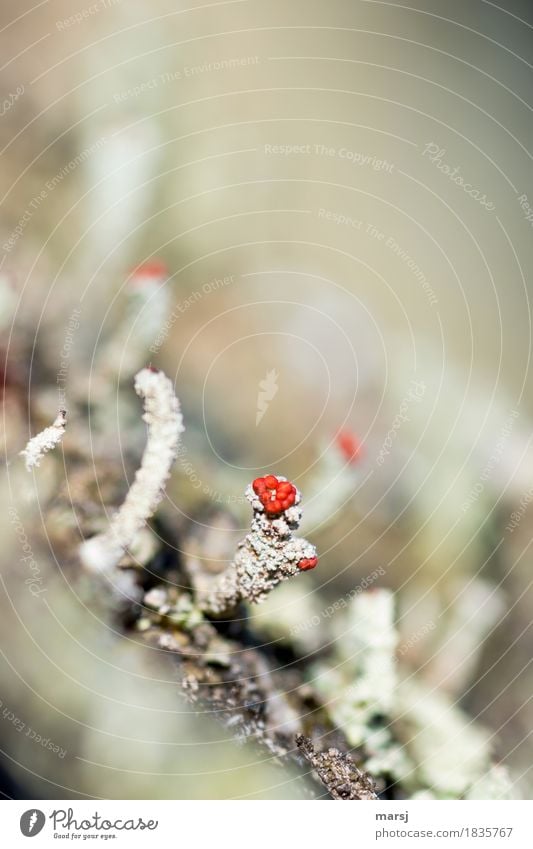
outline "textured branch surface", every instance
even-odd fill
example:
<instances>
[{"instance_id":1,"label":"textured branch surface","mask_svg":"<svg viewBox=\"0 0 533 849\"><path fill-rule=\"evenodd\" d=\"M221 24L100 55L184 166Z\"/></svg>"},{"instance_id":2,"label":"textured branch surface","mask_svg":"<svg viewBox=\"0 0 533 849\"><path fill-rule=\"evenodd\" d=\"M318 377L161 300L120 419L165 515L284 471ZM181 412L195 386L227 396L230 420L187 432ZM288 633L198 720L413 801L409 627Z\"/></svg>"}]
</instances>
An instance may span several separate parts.
<instances>
[{"instance_id":1,"label":"textured branch surface","mask_svg":"<svg viewBox=\"0 0 533 849\"><path fill-rule=\"evenodd\" d=\"M300 734L296 738L297 746L309 763L313 768L334 800L376 800L375 786L373 780L365 773L360 771L349 754L340 752L337 748L330 748L326 751L321 753L316 752L311 739Z\"/></svg>"},{"instance_id":2,"label":"textured branch surface","mask_svg":"<svg viewBox=\"0 0 533 849\"><path fill-rule=\"evenodd\" d=\"M254 513L250 532L239 544L233 564L217 581L215 585L197 592L199 607L208 613L219 615L229 612L242 600L258 603L264 601L270 591L280 583L303 571L313 568L317 563L316 548L305 539L294 537L293 532L298 528L301 518L299 505L301 493L283 477L270 475L258 479L248 486L245 494L252 506Z\"/></svg>"},{"instance_id":3,"label":"textured branch surface","mask_svg":"<svg viewBox=\"0 0 533 849\"><path fill-rule=\"evenodd\" d=\"M163 372L145 368L135 376L135 390L144 400L144 420L148 426L147 442L139 470L123 504L113 518L107 531L84 542L80 548L80 554L83 564L94 570L108 570L116 566L124 552L133 542L136 535L155 511L162 497L165 485L170 475L171 468L177 454L180 436L184 429L180 407L171 382Z\"/></svg>"},{"instance_id":4,"label":"textured branch surface","mask_svg":"<svg viewBox=\"0 0 533 849\"><path fill-rule=\"evenodd\" d=\"M29 472L34 467L39 466L43 455L56 446L62 440L65 430L67 415L65 410L60 410L52 425L41 432L31 439L20 453L20 455L25 457L25 462L26 468Z\"/></svg>"}]
</instances>

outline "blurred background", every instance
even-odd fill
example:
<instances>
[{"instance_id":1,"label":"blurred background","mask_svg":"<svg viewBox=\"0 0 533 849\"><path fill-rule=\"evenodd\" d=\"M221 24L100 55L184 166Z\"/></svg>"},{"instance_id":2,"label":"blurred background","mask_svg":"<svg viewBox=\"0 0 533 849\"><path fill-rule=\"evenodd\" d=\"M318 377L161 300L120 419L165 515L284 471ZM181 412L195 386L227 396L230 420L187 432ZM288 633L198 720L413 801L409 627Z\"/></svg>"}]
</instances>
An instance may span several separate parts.
<instances>
[{"instance_id":1,"label":"blurred background","mask_svg":"<svg viewBox=\"0 0 533 849\"><path fill-rule=\"evenodd\" d=\"M0 291L4 455L2 535L0 697L3 794L22 797L298 797L300 782L231 741L231 735L176 701L175 671L154 652L121 635L79 594L68 566L82 537L73 469L60 453L33 477L21 470L16 455L31 435L53 419L59 402L74 411L65 450L88 458L95 522L118 502L105 490L108 472L123 486L144 443L131 376L148 361L165 370L175 383L188 430L161 514L181 557L216 530L226 552L243 534L249 519L241 494L252 477L270 471L288 476L304 492L305 534L319 547L320 565L292 595L273 594L269 612L257 611L257 629L313 615L381 568L377 585L393 591L402 662L488 730L496 759L510 769L515 796L532 797L531 557L533 484L530 275L533 247L532 111L533 11L528 2L414 0L411 5L375 0L230 0L216 3L121 0L21 2L2 8L0 38L2 49Z\"/></svg>"}]
</instances>

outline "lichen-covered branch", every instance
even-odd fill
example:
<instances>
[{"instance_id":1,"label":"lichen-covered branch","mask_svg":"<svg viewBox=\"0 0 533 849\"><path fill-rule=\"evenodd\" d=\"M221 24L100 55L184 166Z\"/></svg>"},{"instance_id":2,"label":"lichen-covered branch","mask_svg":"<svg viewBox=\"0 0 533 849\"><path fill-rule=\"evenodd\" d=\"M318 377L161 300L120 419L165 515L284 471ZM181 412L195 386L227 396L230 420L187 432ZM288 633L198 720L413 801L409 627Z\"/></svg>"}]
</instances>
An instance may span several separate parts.
<instances>
[{"instance_id":1,"label":"lichen-covered branch","mask_svg":"<svg viewBox=\"0 0 533 849\"><path fill-rule=\"evenodd\" d=\"M364 772L360 771L349 754L340 752L337 748L332 748L320 753L316 751L310 738L299 734L296 738L297 746L309 764L313 767L322 783L334 800L376 800L375 786L373 780Z\"/></svg>"},{"instance_id":2,"label":"lichen-covered branch","mask_svg":"<svg viewBox=\"0 0 533 849\"><path fill-rule=\"evenodd\" d=\"M43 456L61 442L64 434L67 418L66 410L60 410L52 425L48 427L31 439L20 453L25 459L26 470L30 471L34 467L38 467Z\"/></svg>"},{"instance_id":3,"label":"lichen-covered branch","mask_svg":"<svg viewBox=\"0 0 533 849\"><path fill-rule=\"evenodd\" d=\"M314 568L318 561L315 547L305 539L293 536L301 521L300 501L302 496L295 486L281 476L268 475L257 479L248 487L245 494L254 509L250 533L240 542L233 564L216 581L202 585L202 575L193 575L199 607L205 612L219 616L232 611L240 601L245 600L255 603L261 603L278 584L301 572Z\"/></svg>"},{"instance_id":4,"label":"lichen-covered branch","mask_svg":"<svg viewBox=\"0 0 533 849\"><path fill-rule=\"evenodd\" d=\"M148 436L140 467L136 473L134 481L121 507L113 517L107 531L84 542L80 548L80 557L86 567L96 571L107 571L115 567L126 549L132 545L136 535L155 511L162 497L178 448L180 436L184 429L180 407L171 382L163 372L146 367L135 376L135 390L144 400L144 411L143 420L148 424Z\"/></svg>"}]
</instances>

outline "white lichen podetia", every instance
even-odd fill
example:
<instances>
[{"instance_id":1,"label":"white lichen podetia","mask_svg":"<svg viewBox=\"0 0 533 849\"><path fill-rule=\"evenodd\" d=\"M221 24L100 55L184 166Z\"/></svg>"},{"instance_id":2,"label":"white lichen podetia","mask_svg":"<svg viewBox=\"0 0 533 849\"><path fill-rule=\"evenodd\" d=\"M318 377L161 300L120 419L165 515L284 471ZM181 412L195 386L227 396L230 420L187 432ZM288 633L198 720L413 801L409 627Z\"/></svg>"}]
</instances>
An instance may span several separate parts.
<instances>
[{"instance_id":1,"label":"white lichen podetia","mask_svg":"<svg viewBox=\"0 0 533 849\"><path fill-rule=\"evenodd\" d=\"M135 374L145 361L146 351L154 339L164 339L162 328L170 309L170 298L169 289L166 285L169 275L168 270L164 263L157 259L144 263L131 271L122 296L123 311L122 316L108 341L101 348L94 371L100 378L114 385L118 381L123 382L131 380ZM161 345L151 347L156 354Z\"/></svg>"},{"instance_id":2,"label":"white lichen podetia","mask_svg":"<svg viewBox=\"0 0 533 849\"><path fill-rule=\"evenodd\" d=\"M61 442L65 431L67 418L67 414L65 410L60 410L52 425L48 427L31 439L20 453L25 459L26 470L31 471L34 467L38 467L43 456Z\"/></svg>"},{"instance_id":3,"label":"white lichen podetia","mask_svg":"<svg viewBox=\"0 0 533 849\"><path fill-rule=\"evenodd\" d=\"M269 475L264 478L259 478L247 487L245 494L254 511L250 532L239 544L233 563L214 583L209 582L203 586L201 580L195 580L198 606L205 612L215 616L227 615L243 600L254 603L261 603L278 584L304 571L314 568L318 562L315 547L305 539L295 537L294 532L301 522L300 491L284 477Z\"/></svg>"},{"instance_id":4,"label":"white lichen podetia","mask_svg":"<svg viewBox=\"0 0 533 849\"><path fill-rule=\"evenodd\" d=\"M107 572L116 566L126 550L132 545L137 535L154 513L163 496L165 486L178 450L180 438L184 428L179 402L175 394L172 383L163 372L150 368L144 368L135 376L135 390L145 403L143 419L148 425L147 442L138 471L123 504L112 518L108 530L84 542L80 548L80 555L83 565L94 571Z\"/></svg>"}]
</instances>

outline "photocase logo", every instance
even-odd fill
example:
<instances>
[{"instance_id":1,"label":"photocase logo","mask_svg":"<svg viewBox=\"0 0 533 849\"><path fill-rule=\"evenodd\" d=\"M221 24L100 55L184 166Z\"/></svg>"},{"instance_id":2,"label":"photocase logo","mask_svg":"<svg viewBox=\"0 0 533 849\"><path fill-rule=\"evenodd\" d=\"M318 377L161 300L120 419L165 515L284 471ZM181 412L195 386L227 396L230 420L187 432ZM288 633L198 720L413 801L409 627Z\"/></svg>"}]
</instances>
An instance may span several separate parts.
<instances>
[{"instance_id":1,"label":"photocase logo","mask_svg":"<svg viewBox=\"0 0 533 849\"><path fill-rule=\"evenodd\" d=\"M258 383L259 389L257 399L256 428L258 426L268 409L270 403L276 395L279 389L277 381L278 379L278 373L274 368L266 373L266 376Z\"/></svg>"},{"instance_id":2,"label":"photocase logo","mask_svg":"<svg viewBox=\"0 0 533 849\"><path fill-rule=\"evenodd\" d=\"M45 814L41 811L37 809L30 809L23 813L20 819L20 828L23 835L27 837L32 837L37 835L43 829L46 819Z\"/></svg>"}]
</instances>

